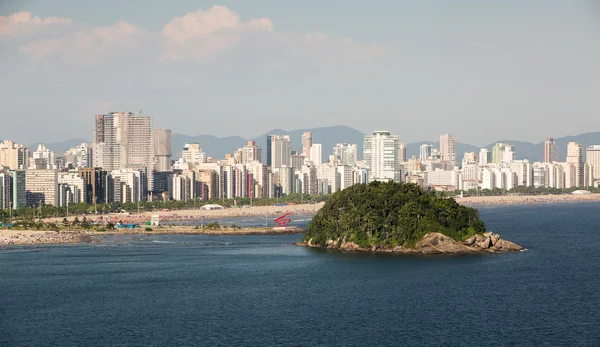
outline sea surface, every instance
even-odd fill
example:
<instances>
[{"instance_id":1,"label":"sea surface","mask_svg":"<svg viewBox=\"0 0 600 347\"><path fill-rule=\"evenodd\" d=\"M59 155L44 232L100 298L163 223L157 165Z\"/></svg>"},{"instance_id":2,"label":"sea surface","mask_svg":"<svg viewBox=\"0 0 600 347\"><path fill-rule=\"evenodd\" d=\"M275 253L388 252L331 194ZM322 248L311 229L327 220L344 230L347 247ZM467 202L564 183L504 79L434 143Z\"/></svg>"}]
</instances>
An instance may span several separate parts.
<instances>
[{"instance_id":1,"label":"sea surface","mask_svg":"<svg viewBox=\"0 0 600 347\"><path fill-rule=\"evenodd\" d=\"M567 204L481 207L480 214L490 230L526 247L528 251L512 254L447 257L426 257L340 253L290 246L302 236L203 236L199 235L111 236L97 244L21 247L0 250L0 346L600 346L600 203ZM244 224L262 225L265 218L247 219Z\"/></svg>"}]
</instances>

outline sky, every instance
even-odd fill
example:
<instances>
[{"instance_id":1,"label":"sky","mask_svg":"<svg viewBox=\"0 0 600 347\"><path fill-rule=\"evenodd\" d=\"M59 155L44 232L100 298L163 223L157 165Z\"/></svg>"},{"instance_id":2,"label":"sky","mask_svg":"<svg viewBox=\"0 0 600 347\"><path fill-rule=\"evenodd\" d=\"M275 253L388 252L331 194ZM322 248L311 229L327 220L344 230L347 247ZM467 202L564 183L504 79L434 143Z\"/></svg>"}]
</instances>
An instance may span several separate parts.
<instances>
[{"instance_id":1,"label":"sky","mask_svg":"<svg viewBox=\"0 0 600 347\"><path fill-rule=\"evenodd\" d=\"M325 0L234 0L215 2L199 0L107 0L94 2L77 0L3 0L0 4L0 100L1 104L0 139L12 139L21 143L56 142L72 138L92 139L94 114L116 111L140 111L154 118L154 126L189 135L241 136L249 139L276 128L289 130L346 124L361 131L389 130L406 142L437 140L440 133L451 133L461 142L482 146L498 140L542 141L546 138L600 131L599 113L600 99L600 4L593 0L413 0Z\"/></svg>"}]
</instances>

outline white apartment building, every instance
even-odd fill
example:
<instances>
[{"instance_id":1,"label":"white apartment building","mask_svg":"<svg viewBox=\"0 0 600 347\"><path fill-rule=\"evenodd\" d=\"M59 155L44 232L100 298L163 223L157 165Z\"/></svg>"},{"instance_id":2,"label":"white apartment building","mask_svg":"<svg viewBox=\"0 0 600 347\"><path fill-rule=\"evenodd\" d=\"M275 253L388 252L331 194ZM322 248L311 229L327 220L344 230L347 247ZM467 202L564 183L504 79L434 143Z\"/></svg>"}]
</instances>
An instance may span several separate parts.
<instances>
[{"instance_id":1,"label":"white apartment building","mask_svg":"<svg viewBox=\"0 0 600 347\"><path fill-rule=\"evenodd\" d=\"M39 144L36 151L32 152L29 160L29 164L28 168L31 169L60 169L56 165L56 160L54 152L49 150L44 144Z\"/></svg>"},{"instance_id":2,"label":"white apartment building","mask_svg":"<svg viewBox=\"0 0 600 347\"><path fill-rule=\"evenodd\" d=\"M581 145L577 143L573 142L569 142L567 148L567 155L566 162L574 165L576 170L575 175L574 186L579 187L583 185L584 177L584 171L582 149Z\"/></svg>"},{"instance_id":3,"label":"white apartment building","mask_svg":"<svg viewBox=\"0 0 600 347\"><path fill-rule=\"evenodd\" d=\"M431 159L432 157L433 152L434 148L433 145L429 144L422 144L420 147L419 158L421 161Z\"/></svg>"},{"instance_id":4,"label":"white apartment building","mask_svg":"<svg viewBox=\"0 0 600 347\"><path fill-rule=\"evenodd\" d=\"M311 148L310 149L310 157L309 155L310 161L316 166L320 166L323 162L322 155L322 145L320 144L312 144Z\"/></svg>"},{"instance_id":5,"label":"white apartment building","mask_svg":"<svg viewBox=\"0 0 600 347\"><path fill-rule=\"evenodd\" d=\"M353 185L353 170L352 166L346 165L338 165L337 168L337 180L339 183L339 189L340 191L345 189Z\"/></svg>"},{"instance_id":6,"label":"white apartment building","mask_svg":"<svg viewBox=\"0 0 600 347\"><path fill-rule=\"evenodd\" d=\"M592 145L587 147L586 152L586 161L591 167L590 171L591 171L590 177L592 182L594 182L593 185L597 185L597 182L600 182L600 145Z\"/></svg>"},{"instance_id":7,"label":"white apartment building","mask_svg":"<svg viewBox=\"0 0 600 347\"><path fill-rule=\"evenodd\" d=\"M338 143L333 149L334 160L336 164L353 166L358 161L357 154L357 144Z\"/></svg>"},{"instance_id":8,"label":"white apartment building","mask_svg":"<svg viewBox=\"0 0 600 347\"><path fill-rule=\"evenodd\" d=\"M385 181L392 180L400 183L402 176L399 157L399 140L398 136L391 135L388 131L375 131L370 135L366 135L364 139L364 145L363 164L369 169L370 181Z\"/></svg>"},{"instance_id":9,"label":"white apartment building","mask_svg":"<svg viewBox=\"0 0 600 347\"><path fill-rule=\"evenodd\" d=\"M284 166L291 166L292 145L290 137L287 135L269 135L268 138L269 144L268 142L267 156L271 155L269 161L271 168L278 168Z\"/></svg>"},{"instance_id":10,"label":"white apartment building","mask_svg":"<svg viewBox=\"0 0 600 347\"><path fill-rule=\"evenodd\" d=\"M71 188L70 191L73 196L69 199L69 203L79 203L85 201L87 185L82 177L80 177L77 171L63 172L58 173L58 184Z\"/></svg>"}]
</instances>

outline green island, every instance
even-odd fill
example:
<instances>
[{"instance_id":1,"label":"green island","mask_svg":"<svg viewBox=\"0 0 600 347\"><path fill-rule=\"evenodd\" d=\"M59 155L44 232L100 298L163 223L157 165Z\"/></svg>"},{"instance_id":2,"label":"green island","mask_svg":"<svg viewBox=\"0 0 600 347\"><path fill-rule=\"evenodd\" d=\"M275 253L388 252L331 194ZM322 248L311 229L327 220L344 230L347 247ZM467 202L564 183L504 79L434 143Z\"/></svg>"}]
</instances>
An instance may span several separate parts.
<instances>
[{"instance_id":1,"label":"green island","mask_svg":"<svg viewBox=\"0 0 600 347\"><path fill-rule=\"evenodd\" d=\"M302 242L297 245L312 247L343 250L437 254L483 253L519 251L523 248L487 230L476 209L458 204L454 199L441 197L414 184L375 181L368 184L356 184L332 195L308 225Z\"/></svg>"}]
</instances>

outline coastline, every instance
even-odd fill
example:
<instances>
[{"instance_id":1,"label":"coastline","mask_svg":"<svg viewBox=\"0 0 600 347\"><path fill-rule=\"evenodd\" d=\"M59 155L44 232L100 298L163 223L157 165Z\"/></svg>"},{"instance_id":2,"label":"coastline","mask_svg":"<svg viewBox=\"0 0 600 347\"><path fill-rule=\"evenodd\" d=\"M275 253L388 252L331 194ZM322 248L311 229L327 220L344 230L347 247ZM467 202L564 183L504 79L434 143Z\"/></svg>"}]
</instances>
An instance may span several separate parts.
<instances>
[{"instance_id":1,"label":"coastline","mask_svg":"<svg viewBox=\"0 0 600 347\"><path fill-rule=\"evenodd\" d=\"M139 213L127 214L86 215L87 221L110 222L115 224L119 221L126 223L144 224L150 221L153 215L159 215L162 225L184 223L191 221L197 221L201 219L237 218L242 217L267 217L274 219L287 212L292 212L290 218L294 219L294 215L315 215L325 203L321 202L316 204L301 204L281 206L255 206L247 208L227 208L220 210L189 209L166 211L147 211ZM517 195L453 197L459 204L467 206L508 205L522 205L589 202L600 202L600 193L584 194L540 195ZM46 221L58 223L63 221L63 217L45 219ZM69 217L69 220L75 219L74 215ZM80 215L79 220L85 217Z\"/></svg>"},{"instance_id":2,"label":"coastline","mask_svg":"<svg viewBox=\"0 0 600 347\"><path fill-rule=\"evenodd\" d=\"M563 203L592 202L596 202L600 201L600 194L594 193L588 194L572 194L550 195L515 195L493 196L479 196L459 197L455 197L455 199L458 203L466 206L489 205L525 205L540 204Z\"/></svg>"},{"instance_id":3,"label":"coastline","mask_svg":"<svg viewBox=\"0 0 600 347\"><path fill-rule=\"evenodd\" d=\"M104 236L117 235L178 235L182 234L195 235L218 235L239 236L262 235L284 235L299 234L304 232L300 227L289 227L284 229L264 228L265 227L235 229L225 228L217 230L211 229L197 229L191 226L172 226L170 227L160 227L147 232L144 228L132 229L124 229L109 231L85 230L70 230L58 232L54 231L24 230L13 230L4 229L0 230L0 248L13 245L65 244L74 243L99 242Z\"/></svg>"}]
</instances>

